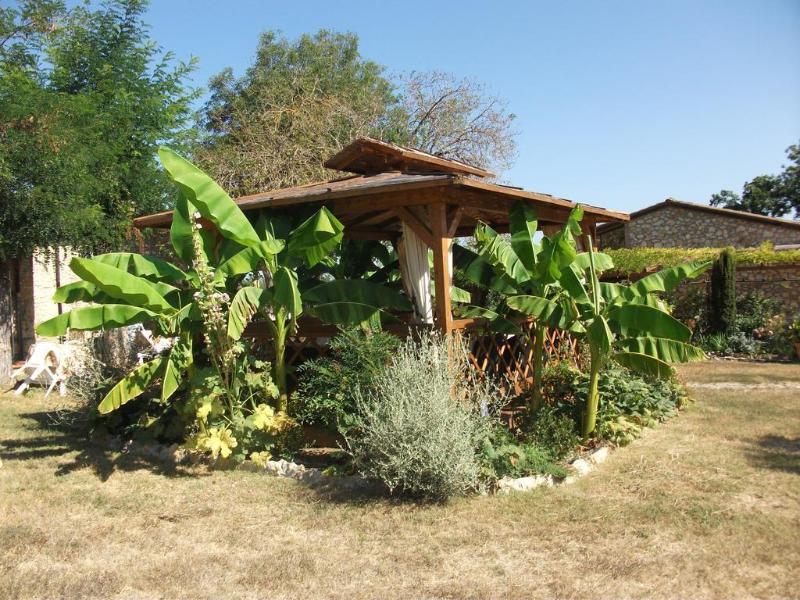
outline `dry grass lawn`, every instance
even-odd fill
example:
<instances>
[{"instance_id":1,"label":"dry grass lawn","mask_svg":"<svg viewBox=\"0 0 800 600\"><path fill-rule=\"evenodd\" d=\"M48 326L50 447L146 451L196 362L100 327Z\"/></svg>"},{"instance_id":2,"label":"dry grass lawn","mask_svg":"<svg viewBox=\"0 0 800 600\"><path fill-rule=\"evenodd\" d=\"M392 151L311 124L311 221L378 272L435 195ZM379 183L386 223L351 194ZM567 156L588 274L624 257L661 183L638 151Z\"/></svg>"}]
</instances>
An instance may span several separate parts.
<instances>
[{"instance_id":1,"label":"dry grass lawn","mask_svg":"<svg viewBox=\"0 0 800 600\"><path fill-rule=\"evenodd\" d=\"M46 403L38 396L0 397L0 598L686 598L776 598L800 596L800 366L706 362L683 370L689 381L757 383L787 381L785 389L694 389L695 402L679 417L651 431L633 445L615 452L599 470L571 486L512 496L468 498L446 505L426 506L372 498L339 498L292 481L243 472L163 471L163 467L104 452L47 425Z\"/></svg>"}]
</instances>

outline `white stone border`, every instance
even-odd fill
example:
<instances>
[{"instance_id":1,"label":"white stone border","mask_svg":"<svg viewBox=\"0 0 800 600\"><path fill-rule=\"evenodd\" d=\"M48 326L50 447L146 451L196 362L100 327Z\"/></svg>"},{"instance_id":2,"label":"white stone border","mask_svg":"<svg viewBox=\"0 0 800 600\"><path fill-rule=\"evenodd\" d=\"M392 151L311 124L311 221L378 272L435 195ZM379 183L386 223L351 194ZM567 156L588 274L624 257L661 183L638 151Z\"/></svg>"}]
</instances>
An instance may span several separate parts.
<instances>
[{"instance_id":1,"label":"white stone border","mask_svg":"<svg viewBox=\"0 0 800 600\"><path fill-rule=\"evenodd\" d=\"M577 458L570 465L574 472L563 479L556 479L551 475L542 475L517 478L504 477L498 481L497 494L508 494L512 492L526 492L541 487L548 487L571 484L579 478L588 474L608 458L610 451L609 446L604 446L595 450L585 458Z\"/></svg>"},{"instance_id":2,"label":"white stone border","mask_svg":"<svg viewBox=\"0 0 800 600\"><path fill-rule=\"evenodd\" d=\"M184 464L206 464L213 468L230 468L257 473L263 472L278 477L290 478L311 485L331 484L347 489L353 490L371 487L372 483L358 474L340 477L327 475L319 468L310 467L283 459L266 461L263 465L248 460L238 464L222 459L214 461L203 454L193 453L175 444L168 446L156 443L142 443L131 440L122 445L121 453L141 456L162 462L178 465ZM512 492L527 492L540 487L550 487L570 484L593 471L596 467L606 461L610 453L610 446L603 446L590 453L586 458L580 457L569 463L572 473L563 479L557 479L550 475L540 475L517 478L504 477L497 482L496 494L508 494Z\"/></svg>"}]
</instances>

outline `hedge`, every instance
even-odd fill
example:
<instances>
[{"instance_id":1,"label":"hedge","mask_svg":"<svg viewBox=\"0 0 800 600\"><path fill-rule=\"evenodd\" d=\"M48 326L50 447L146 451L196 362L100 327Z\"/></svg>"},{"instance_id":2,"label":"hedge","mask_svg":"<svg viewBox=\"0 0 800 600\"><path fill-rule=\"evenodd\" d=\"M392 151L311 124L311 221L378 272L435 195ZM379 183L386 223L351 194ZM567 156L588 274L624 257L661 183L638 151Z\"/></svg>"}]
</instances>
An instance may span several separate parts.
<instances>
[{"instance_id":1,"label":"hedge","mask_svg":"<svg viewBox=\"0 0 800 600\"><path fill-rule=\"evenodd\" d=\"M687 261L706 260L714 260L722 250L721 248L632 248L630 249L608 249L602 251L612 258L615 266L614 271L607 274L623 277L640 273L652 268L668 268ZM800 264L800 250L793 250L775 251L770 244L765 244L760 247L735 250L736 265L765 265Z\"/></svg>"}]
</instances>

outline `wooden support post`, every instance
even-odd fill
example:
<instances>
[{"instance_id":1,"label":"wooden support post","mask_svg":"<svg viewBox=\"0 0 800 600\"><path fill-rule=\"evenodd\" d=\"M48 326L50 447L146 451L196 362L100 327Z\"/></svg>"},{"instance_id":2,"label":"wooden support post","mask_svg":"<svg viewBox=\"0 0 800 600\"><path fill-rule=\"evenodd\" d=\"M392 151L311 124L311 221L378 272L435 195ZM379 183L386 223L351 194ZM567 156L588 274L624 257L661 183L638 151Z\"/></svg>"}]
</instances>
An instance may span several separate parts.
<instances>
[{"instance_id":1,"label":"wooden support post","mask_svg":"<svg viewBox=\"0 0 800 600\"><path fill-rule=\"evenodd\" d=\"M434 279L436 296L436 317L438 326L443 333L448 334L453 328L453 320L451 308L450 293L452 283L448 257L450 248L451 239L448 235L447 212L447 206L442 203L429 205L433 246Z\"/></svg>"}]
</instances>

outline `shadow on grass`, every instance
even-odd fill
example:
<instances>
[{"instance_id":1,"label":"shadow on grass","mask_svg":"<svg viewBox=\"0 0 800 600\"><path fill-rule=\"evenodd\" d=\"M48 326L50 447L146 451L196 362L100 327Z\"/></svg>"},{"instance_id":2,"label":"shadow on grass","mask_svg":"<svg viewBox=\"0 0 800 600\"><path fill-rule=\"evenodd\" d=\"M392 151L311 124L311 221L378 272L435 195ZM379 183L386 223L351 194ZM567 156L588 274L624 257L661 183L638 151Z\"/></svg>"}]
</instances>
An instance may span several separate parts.
<instances>
[{"instance_id":1,"label":"shadow on grass","mask_svg":"<svg viewBox=\"0 0 800 600\"><path fill-rule=\"evenodd\" d=\"M755 440L753 449L749 450L749 457L752 463L758 467L772 469L800 475L800 438L793 438L776 435L767 435Z\"/></svg>"},{"instance_id":2,"label":"shadow on grass","mask_svg":"<svg viewBox=\"0 0 800 600\"><path fill-rule=\"evenodd\" d=\"M22 461L71 456L72 461L59 464L55 474L59 476L67 475L75 471L90 468L101 481L105 481L116 471L131 471L146 469L158 474L173 477L196 477L202 474L190 470L172 461L163 461L131 453L123 453L110 448L108 444L91 441L85 434L63 423L54 422L51 413L45 412L19 413L19 419L35 421L35 431L41 431L43 435L0 441L0 458L4 461Z\"/></svg>"}]
</instances>

